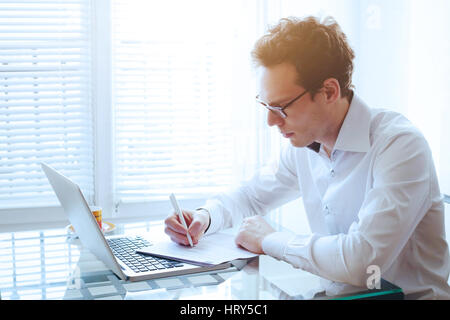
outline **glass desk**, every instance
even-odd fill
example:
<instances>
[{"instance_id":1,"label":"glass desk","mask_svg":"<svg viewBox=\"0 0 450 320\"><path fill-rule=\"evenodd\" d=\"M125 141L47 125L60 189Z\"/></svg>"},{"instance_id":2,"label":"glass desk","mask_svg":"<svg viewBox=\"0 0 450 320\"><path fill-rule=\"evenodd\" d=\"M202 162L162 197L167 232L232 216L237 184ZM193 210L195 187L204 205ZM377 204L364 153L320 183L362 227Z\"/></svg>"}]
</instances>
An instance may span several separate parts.
<instances>
[{"instance_id":1,"label":"glass desk","mask_svg":"<svg viewBox=\"0 0 450 320\"><path fill-rule=\"evenodd\" d=\"M35 300L48 299L87 300L160 299L223 300L234 299L254 300L291 299L369 299L373 298L390 299L403 299L402 289L382 280L380 289L369 290L331 282L264 255L258 257L246 262L237 261L233 267L223 270L135 282L123 281L116 276L100 261L81 244L78 239L68 236L67 228L36 231L0 233L0 288L1 300ZM150 239L154 241L166 236L163 231L162 221L119 225L112 234L148 234Z\"/></svg>"}]
</instances>

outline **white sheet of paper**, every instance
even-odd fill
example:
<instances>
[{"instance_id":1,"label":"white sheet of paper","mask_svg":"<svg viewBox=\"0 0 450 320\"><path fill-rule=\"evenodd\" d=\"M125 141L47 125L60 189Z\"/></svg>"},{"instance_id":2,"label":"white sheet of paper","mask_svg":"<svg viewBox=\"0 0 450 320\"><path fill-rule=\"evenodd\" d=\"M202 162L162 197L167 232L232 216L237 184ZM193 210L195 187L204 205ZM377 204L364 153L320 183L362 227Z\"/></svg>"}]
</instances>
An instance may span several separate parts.
<instances>
[{"instance_id":1,"label":"white sheet of paper","mask_svg":"<svg viewBox=\"0 0 450 320\"><path fill-rule=\"evenodd\" d=\"M215 265L238 259L246 259L254 257L258 255L237 246L234 241L234 235L227 233L218 232L214 234L203 237L194 247L179 245L169 240L153 244L152 246L147 247L136 250L139 252L190 263L200 265Z\"/></svg>"}]
</instances>

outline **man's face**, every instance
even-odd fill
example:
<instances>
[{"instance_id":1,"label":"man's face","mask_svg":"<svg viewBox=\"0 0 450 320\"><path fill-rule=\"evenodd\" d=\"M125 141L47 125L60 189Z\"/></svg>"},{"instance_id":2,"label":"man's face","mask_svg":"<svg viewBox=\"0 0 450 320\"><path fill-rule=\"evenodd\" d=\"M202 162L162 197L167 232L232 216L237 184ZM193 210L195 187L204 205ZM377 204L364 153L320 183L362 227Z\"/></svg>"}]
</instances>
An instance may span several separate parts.
<instances>
[{"instance_id":1,"label":"man's face","mask_svg":"<svg viewBox=\"0 0 450 320\"><path fill-rule=\"evenodd\" d=\"M325 124L325 115L324 108L321 106L319 94L316 97L314 102L309 92L300 98L287 107L284 111L287 117L283 118L278 112L268 111L267 122L269 126L277 126L280 132L284 137L289 139L293 146L298 147L304 147L316 141L320 134ZM278 106L283 107L306 90L297 84L297 71L294 65L288 63L284 63L271 67L261 67L260 78L260 93L259 98L266 103L272 106Z\"/></svg>"}]
</instances>

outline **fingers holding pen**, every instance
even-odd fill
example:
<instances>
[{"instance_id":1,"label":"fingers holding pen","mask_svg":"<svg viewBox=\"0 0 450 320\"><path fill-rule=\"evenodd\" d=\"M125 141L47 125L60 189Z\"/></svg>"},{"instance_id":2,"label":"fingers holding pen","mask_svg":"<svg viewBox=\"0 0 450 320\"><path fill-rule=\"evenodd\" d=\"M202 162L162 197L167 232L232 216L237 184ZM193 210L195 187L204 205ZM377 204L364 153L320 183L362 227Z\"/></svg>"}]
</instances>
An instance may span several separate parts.
<instances>
[{"instance_id":1,"label":"fingers holding pen","mask_svg":"<svg viewBox=\"0 0 450 320\"><path fill-rule=\"evenodd\" d=\"M187 235L188 230L184 227L177 213L173 213L165 219L165 232L171 239L173 241L180 244L188 246L190 245L188 240ZM187 211L182 211L186 224L189 228L193 220L193 216L191 212ZM198 240L194 241L194 239L192 239L195 245Z\"/></svg>"},{"instance_id":2,"label":"fingers holding pen","mask_svg":"<svg viewBox=\"0 0 450 320\"><path fill-rule=\"evenodd\" d=\"M165 223L165 233L168 234L172 241L181 244L186 245L190 245L186 235L188 231L191 237L193 244L196 245L204 235L210 223L210 217L209 213L205 210L197 210L193 211L187 210L182 210L183 216L185 218L186 224L188 228L186 229L181 222L177 213L173 213L166 218Z\"/></svg>"}]
</instances>

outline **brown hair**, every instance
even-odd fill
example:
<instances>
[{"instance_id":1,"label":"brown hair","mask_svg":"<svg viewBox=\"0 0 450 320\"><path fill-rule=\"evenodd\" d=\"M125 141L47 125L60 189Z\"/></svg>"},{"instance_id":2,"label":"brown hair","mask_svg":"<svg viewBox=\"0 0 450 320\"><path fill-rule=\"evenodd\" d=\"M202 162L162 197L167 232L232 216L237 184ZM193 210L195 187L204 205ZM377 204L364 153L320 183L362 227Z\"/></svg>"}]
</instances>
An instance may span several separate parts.
<instances>
[{"instance_id":1,"label":"brown hair","mask_svg":"<svg viewBox=\"0 0 450 320\"><path fill-rule=\"evenodd\" d=\"M322 23L316 18L311 16L303 19L292 17L281 19L278 24L270 28L268 34L264 35L257 41L251 54L254 61L258 66L270 67L285 62L292 63L296 68L298 75L298 83L311 93L313 97L322 86L324 81L329 78L335 78L339 82L342 98L351 96L353 65L354 53L348 43L347 38L335 20L331 17L326 17Z\"/></svg>"}]
</instances>

